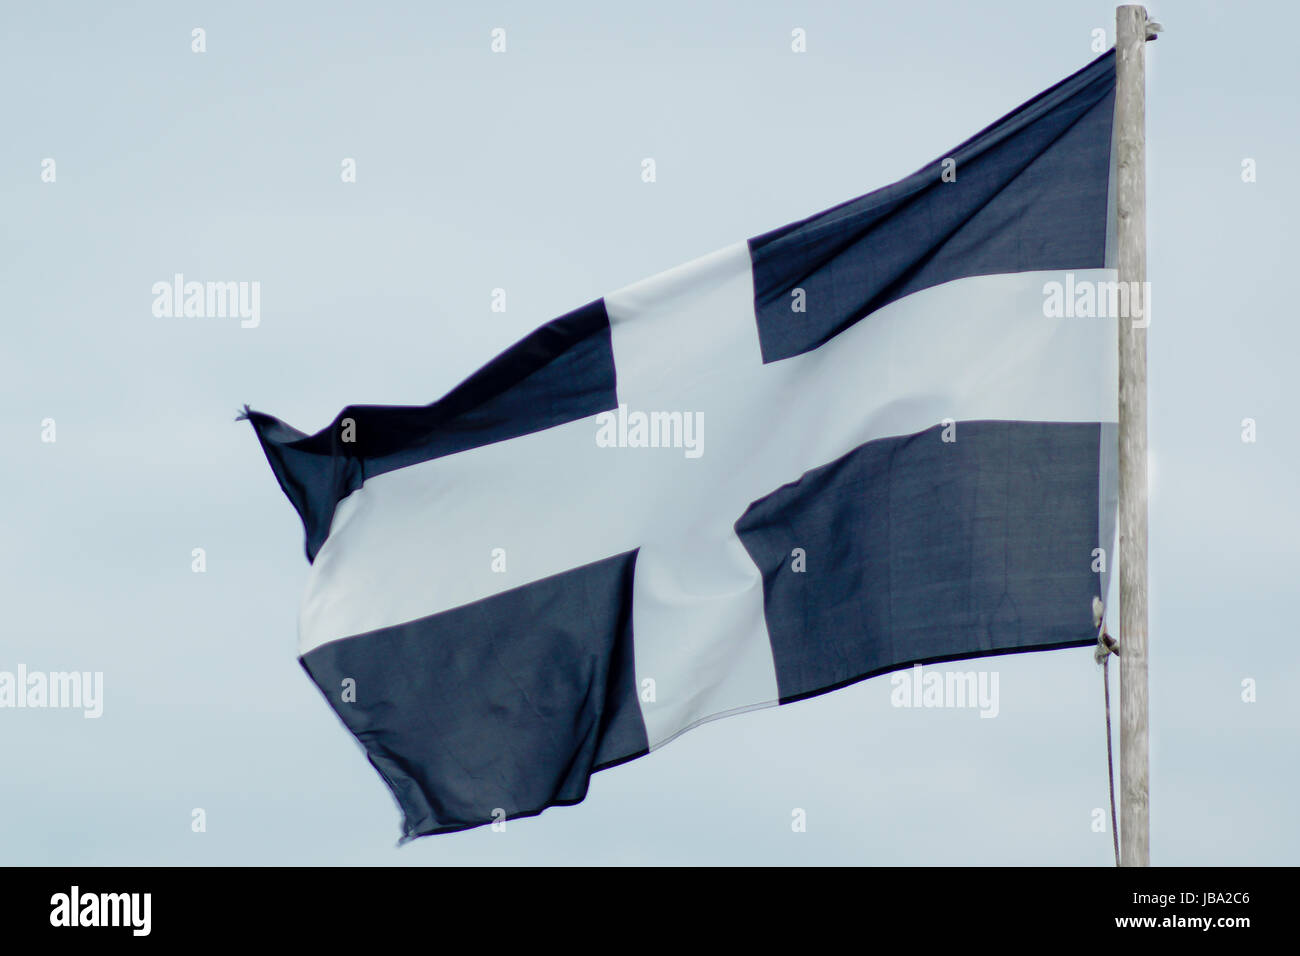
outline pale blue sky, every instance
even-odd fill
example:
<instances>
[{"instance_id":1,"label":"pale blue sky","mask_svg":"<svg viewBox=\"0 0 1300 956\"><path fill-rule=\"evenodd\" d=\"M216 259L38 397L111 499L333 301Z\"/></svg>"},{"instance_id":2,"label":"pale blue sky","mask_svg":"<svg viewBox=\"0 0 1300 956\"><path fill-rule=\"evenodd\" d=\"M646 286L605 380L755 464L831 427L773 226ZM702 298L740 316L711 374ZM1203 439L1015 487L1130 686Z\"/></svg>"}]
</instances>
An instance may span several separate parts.
<instances>
[{"instance_id":1,"label":"pale blue sky","mask_svg":"<svg viewBox=\"0 0 1300 956\"><path fill-rule=\"evenodd\" d=\"M0 33L3 346L0 669L104 671L104 714L0 710L0 864L978 863L1109 864L1110 836L1089 826L1107 798L1100 677L1087 650L999 658L965 666L1000 673L1000 714L892 709L883 677L814 700L707 724L651 756L595 776L586 803L507 825L420 840L397 850L398 813L383 784L295 661L297 604L307 571L298 521L236 410L245 401L313 431L348 403L427 403L537 324L630 282L880 186L908 173L1092 58L1092 29L1114 30L1113 3L699 3L638 5L233 3L5 5ZM1300 701L1294 605L1300 571L1296 360L1300 344L1291 279L1300 251L1296 230L1300 11L1291 3L1167 2L1151 9L1168 31L1148 49L1151 447L1152 862L1297 863L1300 825L1294 810ZM151 285L179 272L196 279L260 281L262 320L154 318ZM507 29L508 53L489 53L491 28ZM493 287L508 289L508 313L488 310ZM357 158L358 182L340 183L342 158ZM808 53L790 52L792 28L807 29ZM655 157L659 181L641 183L640 160ZM1258 420L1257 443L1240 441L1242 418ZM193 27L207 29L207 53L190 52ZM1242 679L1258 681L1258 703L1241 703ZM193 547L207 549L207 573L191 573ZM207 810L207 833L190 832L193 807ZM1240 181L1245 157L1258 161L1258 183ZM794 807L807 810L807 833L790 832ZM56 159L57 182L40 182L43 158ZM57 421L57 443L40 441L44 418Z\"/></svg>"}]
</instances>

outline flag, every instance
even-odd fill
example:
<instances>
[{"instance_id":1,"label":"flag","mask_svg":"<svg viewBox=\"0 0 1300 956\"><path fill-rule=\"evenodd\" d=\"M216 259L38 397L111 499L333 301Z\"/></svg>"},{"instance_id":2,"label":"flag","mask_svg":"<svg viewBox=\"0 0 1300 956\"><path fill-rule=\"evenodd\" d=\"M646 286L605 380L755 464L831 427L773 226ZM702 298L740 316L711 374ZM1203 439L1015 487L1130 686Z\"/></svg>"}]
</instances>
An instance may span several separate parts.
<instances>
[{"instance_id":1,"label":"flag","mask_svg":"<svg viewBox=\"0 0 1300 956\"><path fill-rule=\"evenodd\" d=\"M888 671L923 663L1093 644L1092 597L1106 594L1116 513L1117 323L1100 305L1114 298L1112 149L1115 62L1112 50L902 181L613 292L541 326L430 406L348 406L327 429L307 435L262 412L246 411L281 487L303 520L310 572L300 614L300 662L391 789L404 815L403 838L459 830L583 800L592 773L644 755L707 720L807 698Z\"/></svg>"}]
</instances>

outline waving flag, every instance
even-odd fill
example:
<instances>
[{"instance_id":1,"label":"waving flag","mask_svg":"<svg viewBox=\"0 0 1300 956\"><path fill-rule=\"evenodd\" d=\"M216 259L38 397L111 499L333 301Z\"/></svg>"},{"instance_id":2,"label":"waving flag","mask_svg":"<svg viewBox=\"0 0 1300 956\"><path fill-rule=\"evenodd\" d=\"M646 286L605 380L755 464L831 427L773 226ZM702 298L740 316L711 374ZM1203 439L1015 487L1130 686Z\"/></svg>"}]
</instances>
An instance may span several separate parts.
<instances>
[{"instance_id":1,"label":"waving flag","mask_svg":"<svg viewBox=\"0 0 1300 956\"><path fill-rule=\"evenodd\" d=\"M300 661L388 783L404 813L405 838L472 827L583 800L593 772L645 754L705 720L797 700L911 664L1093 644L1091 598L1103 593L1115 522L1116 320L1074 309L1074 289L1114 286L1108 251L1115 61L1109 52L901 182L617 291L542 326L430 406L349 406L324 430L308 436L261 412L247 412L282 488L303 519L311 571L301 610ZM1071 308L1052 309L1050 289Z\"/></svg>"}]
</instances>

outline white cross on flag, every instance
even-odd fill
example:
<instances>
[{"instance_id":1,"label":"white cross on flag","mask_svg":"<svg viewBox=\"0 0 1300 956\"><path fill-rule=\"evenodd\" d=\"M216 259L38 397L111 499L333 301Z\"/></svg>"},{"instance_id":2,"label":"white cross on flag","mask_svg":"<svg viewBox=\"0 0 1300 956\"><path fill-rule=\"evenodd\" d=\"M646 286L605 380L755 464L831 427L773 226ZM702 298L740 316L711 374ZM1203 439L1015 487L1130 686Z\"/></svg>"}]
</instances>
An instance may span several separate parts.
<instances>
[{"instance_id":1,"label":"white cross on flag","mask_svg":"<svg viewBox=\"0 0 1300 956\"><path fill-rule=\"evenodd\" d=\"M281 486L303 519L311 571L301 611L300 660L388 783L404 813L404 838L462 829L583 800L591 773L643 755L705 720L804 698L911 664L1092 644L1091 600L1109 584L1097 554L1111 552L1115 526L1116 316L1100 306L1114 296L1111 134L1115 78L1113 50L900 182L612 293L539 328L438 401L423 407L349 406L324 430L308 436L261 412L247 412Z\"/></svg>"}]
</instances>

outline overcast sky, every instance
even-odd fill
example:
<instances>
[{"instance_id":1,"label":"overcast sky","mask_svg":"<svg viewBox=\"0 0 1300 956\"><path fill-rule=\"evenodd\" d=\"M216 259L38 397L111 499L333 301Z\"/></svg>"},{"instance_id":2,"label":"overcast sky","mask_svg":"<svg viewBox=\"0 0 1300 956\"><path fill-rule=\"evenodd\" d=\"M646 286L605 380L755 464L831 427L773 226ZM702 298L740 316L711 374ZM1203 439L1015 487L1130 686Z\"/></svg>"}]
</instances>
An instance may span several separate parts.
<instances>
[{"instance_id":1,"label":"overcast sky","mask_svg":"<svg viewBox=\"0 0 1300 956\"><path fill-rule=\"evenodd\" d=\"M1107 800L1101 678L1088 649L1003 657L960 666L999 673L1000 711L894 709L885 676L810 701L706 724L647 758L595 775L586 802L506 825L396 844L400 817L387 789L296 661L296 611L307 573L300 524L237 410L244 401L313 432L349 403L426 404L536 325L623 285L897 180L1093 58L1093 30L1113 41L1113 3L705 3L664 0L650 4L200 3L5 5L0 40L4 136L0 136L1 442L0 669L103 671L103 712L0 709L0 864L443 864L568 863L1110 864L1111 836L1091 824ZM1295 612L1300 538L1295 227L1300 15L1294 3L1169 2L1151 9L1167 30L1148 50L1151 506L1151 854L1154 864L1298 862L1300 823L1295 811L1300 691ZM190 279L260 282L260 322L154 316L152 286L179 273ZM508 290L508 312L489 310L496 287ZM807 53L791 52L793 29L806 29ZM506 30L506 53L490 52L495 27ZM1242 442L1242 419L1256 420L1257 442ZM645 157L656 160L657 182L640 180ZM341 182L344 159L356 159L356 183ZM1243 159L1256 160L1257 182L1242 182ZM206 53L192 52L194 27L206 30ZM193 548L206 550L206 572L192 572ZM793 809L806 811L807 832L792 832ZM1242 702L1245 679L1257 682L1257 702Z\"/></svg>"}]
</instances>

